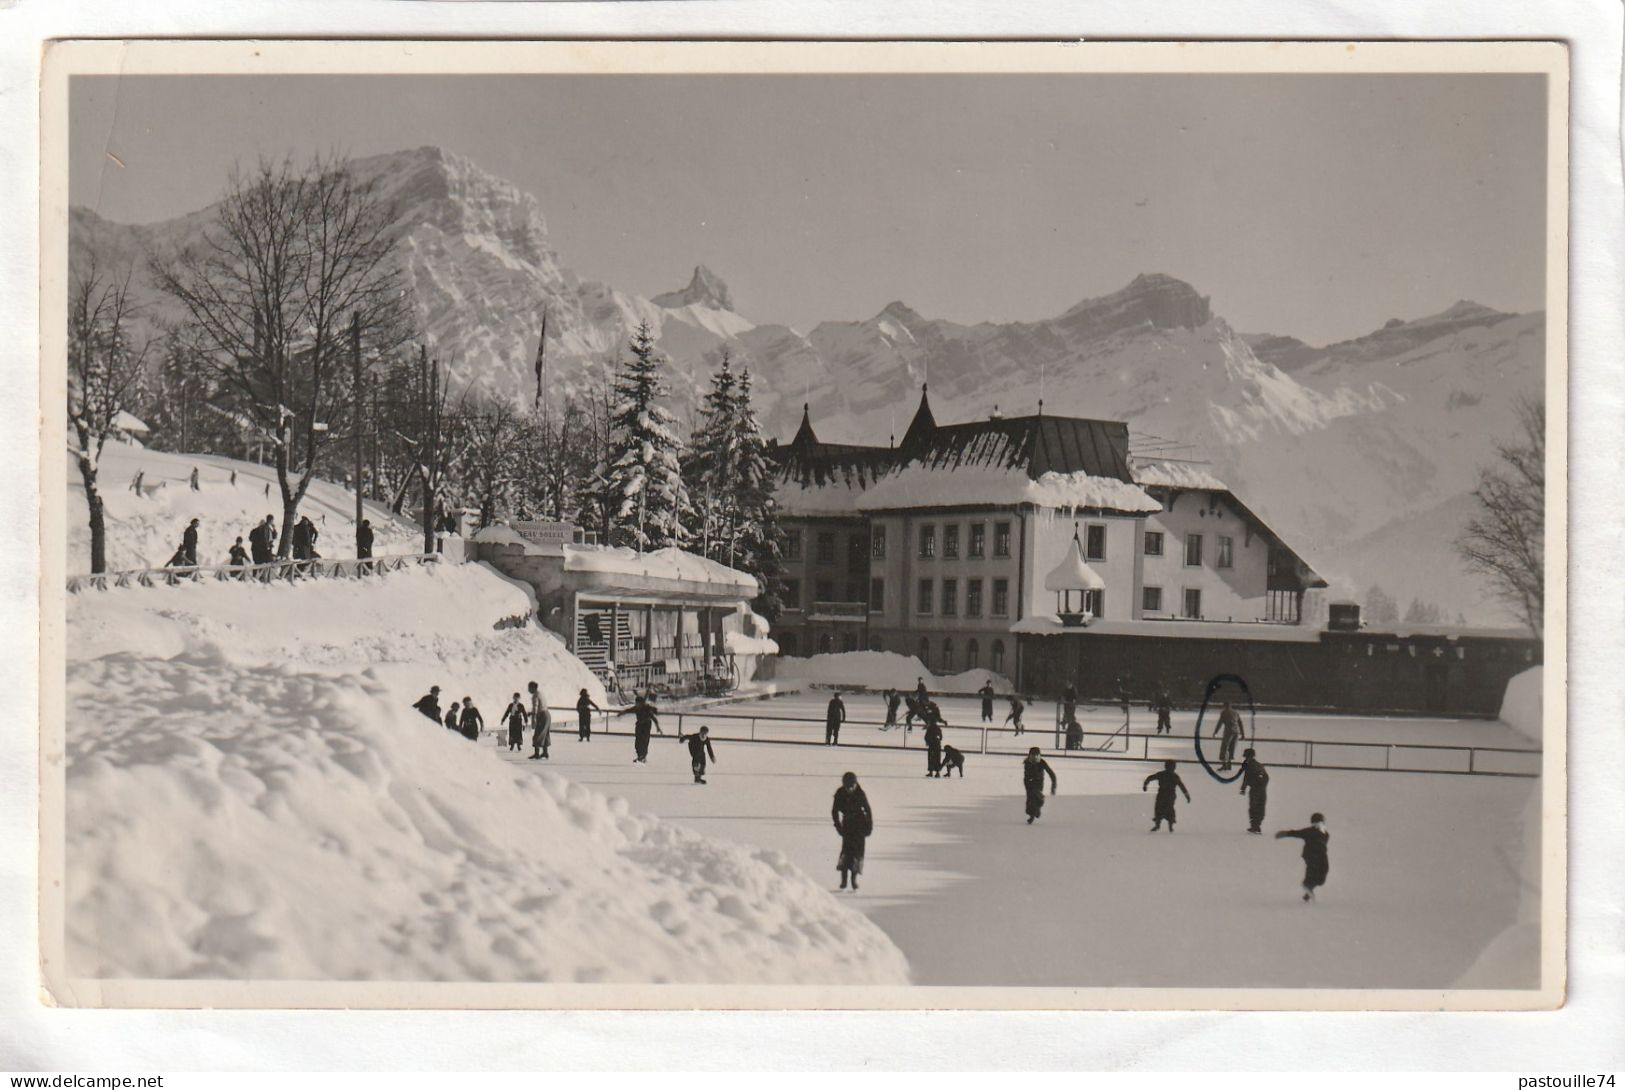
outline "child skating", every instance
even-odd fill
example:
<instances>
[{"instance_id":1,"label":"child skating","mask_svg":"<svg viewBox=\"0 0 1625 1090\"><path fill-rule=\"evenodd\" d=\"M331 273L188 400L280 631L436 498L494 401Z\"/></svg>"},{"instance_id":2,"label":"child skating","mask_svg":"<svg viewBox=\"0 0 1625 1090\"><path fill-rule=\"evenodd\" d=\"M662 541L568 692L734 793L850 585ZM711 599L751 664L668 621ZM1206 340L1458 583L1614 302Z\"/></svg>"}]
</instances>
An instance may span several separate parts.
<instances>
[{"instance_id":1,"label":"child skating","mask_svg":"<svg viewBox=\"0 0 1625 1090\"><path fill-rule=\"evenodd\" d=\"M1309 902L1314 899L1316 889L1325 884L1329 871L1328 845L1329 836L1324 815L1317 812L1312 814L1310 826L1300 829L1278 831L1275 835L1276 839L1294 838L1304 841L1301 856L1305 865L1302 901Z\"/></svg>"},{"instance_id":2,"label":"child skating","mask_svg":"<svg viewBox=\"0 0 1625 1090\"><path fill-rule=\"evenodd\" d=\"M1143 793L1152 782L1157 783L1158 789L1154 804L1154 824L1149 831L1154 832L1159 831L1163 822L1167 821L1169 834L1173 832L1176 819L1176 792L1183 794L1186 802L1190 804L1191 798L1176 769L1176 761L1165 761L1163 770L1147 776L1142 785Z\"/></svg>"}]
</instances>

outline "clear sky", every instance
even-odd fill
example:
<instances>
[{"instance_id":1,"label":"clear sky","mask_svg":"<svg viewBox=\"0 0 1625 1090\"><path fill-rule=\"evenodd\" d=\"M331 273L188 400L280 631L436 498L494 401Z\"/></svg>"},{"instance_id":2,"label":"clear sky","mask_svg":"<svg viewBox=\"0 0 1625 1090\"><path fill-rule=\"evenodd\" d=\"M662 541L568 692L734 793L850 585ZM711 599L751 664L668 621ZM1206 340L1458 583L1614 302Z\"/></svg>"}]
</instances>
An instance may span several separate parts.
<instances>
[{"instance_id":1,"label":"clear sky","mask_svg":"<svg viewBox=\"0 0 1625 1090\"><path fill-rule=\"evenodd\" d=\"M562 261L579 273L646 296L679 288L702 262L730 284L737 309L749 319L807 328L823 319L864 319L899 298L927 316L966 322L1051 318L1081 299L1115 290L1140 272L1164 272L1192 282L1238 330L1288 333L1318 344L1370 331L1389 318L1431 314L1464 297L1502 310L1536 310L1544 304L1545 80L1528 76L1176 76L1082 75L736 76L76 77L71 95L71 200L118 222L146 223L197 210L217 198L233 161L336 149L360 156L435 143L536 195Z\"/></svg>"}]
</instances>

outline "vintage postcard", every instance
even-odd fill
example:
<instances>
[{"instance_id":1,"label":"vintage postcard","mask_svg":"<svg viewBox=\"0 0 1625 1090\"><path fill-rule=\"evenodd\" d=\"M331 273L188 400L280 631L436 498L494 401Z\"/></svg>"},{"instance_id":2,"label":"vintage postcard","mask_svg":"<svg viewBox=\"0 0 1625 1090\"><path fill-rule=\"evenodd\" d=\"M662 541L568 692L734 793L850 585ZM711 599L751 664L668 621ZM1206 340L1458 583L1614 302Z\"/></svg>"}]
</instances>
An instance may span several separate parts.
<instances>
[{"instance_id":1,"label":"vintage postcard","mask_svg":"<svg viewBox=\"0 0 1625 1090\"><path fill-rule=\"evenodd\" d=\"M1567 53L1553 43L1279 44L68 41L44 57L42 285L43 469L41 968L49 1001L70 1006L276 1007L1529 1009L1564 999Z\"/></svg>"}]
</instances>

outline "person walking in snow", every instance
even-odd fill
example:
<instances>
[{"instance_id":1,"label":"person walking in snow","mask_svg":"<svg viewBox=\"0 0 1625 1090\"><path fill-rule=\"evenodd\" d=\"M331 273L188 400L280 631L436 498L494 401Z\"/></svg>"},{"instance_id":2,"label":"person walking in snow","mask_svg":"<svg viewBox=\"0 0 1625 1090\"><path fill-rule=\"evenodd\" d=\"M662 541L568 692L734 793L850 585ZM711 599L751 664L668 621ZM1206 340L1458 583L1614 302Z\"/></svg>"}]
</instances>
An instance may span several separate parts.
<instances>
[{"instance_id":1,"label":"person walking in snow","mask_svg":"<svg viewBox=\"0 0 1625 1090\"><path fill-rule=\"evenodd\" d=\"M143 490L144 474L144 470L138 470L131 481L130 490L140 496Z\"/></svg>"},{"instance_id":2,"label":"person walking in snow","mask_svg":"<svg viewBox=\"0 0 1625 1090\"><path fill-rule=\"evenodd\" d=\"M931 778L937 778L941 772L943 732L940 725L935 722L928 722L924 730L923 737L927 754L927 770L926 777Z\"/></svg>"},{"instance_id":3,"label":"person walking in snow","mask_svg":"<svg viewBox=\"0 0 1625 1090\"><path fill-rule=\"evenodd\" d=\"M841 847L836 867L841 875L841 889L850 888L856 892L864 863L866 840L873 832L873 811L855 773L849 771L843 774L841 786L835 793L831 813L833 824L841 839Z\"/></svg>"},{"instance_id":4,"label":"person walking in snow","mask_svg":"<svg viewBox=\"0 0 1625 1090\"><path fill-rule=\"evenodd\" d=\"M1026 798L1025 811L1029 825L1041 816L1044 803L1044 781L1046 774L1050 784L1050 794L1054 795L1058 789L1058 782L1054 771L1042 757L1039 747L1030 747L1022 766L1023 782Z\"/></svg>"},{"instance_id":5,"label":"person walking in snow","mask_svg":"<svg viewBox=\"0 0 1625 1090\"><path fill-rule=\"evenodd\" d=\"M1314 900L1314 890L1325 884L1329 871L1329 860L1328 856L1329 836L1324 815L1319 812L1312 814L1310 826L1301 829L1277 831L1275 839L1294 838L1304 841L1301 857L1306 865L1302 885L1305 891L1301 900L1308 902Z\"/></svg>"},{"instance_id":6,"label":"person walking in snow","mask_svg":"<svg viewBox=\"0 0 1625 1090\"><path fill-rule=\"evenodd\" d=\"M508 751L513 752L522 749L525 728L529 720L529 715L519 693L514 692L510 703L504 711L502 719L507 728Z\"/></svg>"},{"instance_id":7,"label":"person walking in snow","mask_svg":"<svg viewBox=\"0 0 1625 1090\"><path fill-rule=\"evenodd\" d=\"M368 560L372 558L374 535L369 519L363 519L357 529L357 559Z\"/></svg>"},{"instance_id":8,"label":"person walking in snow","mask_svg":"<svg viewBox=\"0 0 1625 1090\"><path fill-rule=\"evenodd\" d=\"M947 779L957 769L961 779L964 773L965 758L963 753L952 745L944 745L942 753L942 778Z\"/></svg>"},{"instance_id":9,"label":"person walking in snow","mask_svg":"<svg viewBox=\"0 0 1625 1090\"><path fill-rule=\"evenodd\" d=\"M181 550L187 565L197 567L197 554L200 522L199 518L193 518L183 533L183 540Z\"/></svg>"},{"instance_id":10,"label":"person walking in snow","mask_svg":"<svg viewBox=\"0 0 1625 1090\"><path fill-rule=\"evenodd\" d=\"M679 731L677 738L680 743L686 742L691 758L691 765L695 784L706 784L705 775L708 757L713 763L717 759L710 740L708 726L702 725L696 734L685 736Z\"/></svg>"},{"instance_id":11,"label":"person walking in snow","mask_svg":"<svg viewBox=\"0 0 1625 1090\"><path fill-rule=\"evenodd\" d=\"M199 472L198 468L194 466L191 471L189 482L191 491L200 491L199 476Z\"/></svg>"},{"instance_id":12,"label":"person walking in snow","mask_svg":"<svg viewBox=\"0 0 1625 1090\"><path fill-rule=\"evenodd\" d=\"M977 691L981 698L981 721L990 723L993 719L993 704L995 693L990 681L986 683Z\"/></svg>"},{"instance_id":13,"label":"person walking in snow","mask_svg":"<svg viewBox=\"0 0 1625 1090\"><path fill-rule=\"evenodd\" d=\"M1158 789L1154 804L1154 824L1149 832L1159 831L1164 820L1168 823L1168 832L1173 833L1176 820L1176 790L1184 795L1187 805L1192 799L1177 772L1176 761L1165 761L1163 770L1150 775L1142 782L1142 793L1153 782L1157 783Z\"/></svg>"},{"instance_id":14,"label":"person walking in snow","mask_svg":"<svg viewBox=\"0 0 1625 1090\"><path fill-rule=\"evenodd\" d=\"M274 517L269 514L251 530L249 536L250 549L253 563L257 565L271 562L273 554L275 535Z\"/></svg>"},{"instance_id":15,"label":"person walking in snow","mask_svg":"<svg viewBox=\"0 0 1625 1090\"><path fill-rule=\"evenodd\" d=\"M1261 826L1265 816L1269 773L1256 758L1254 749L1249 747L1243 751L1243 756L1240 793L1249 797L1249 834L1262 834Z\"/></svg>"},{"instance_id":16,"label":"person walking in snow","mask_svg":"<svg viewBox=\"0 0 1625 1090\"><path fill-rule=\"evenodd\" d=\"M1150 708L1157 715L1155 734L1171 733L1171 719L1172 703L1166 688L1162 688L1151 703Z\"/></svg>"},{"instance_id":17,"label":"person walking in snow","mask_svg":"<svg viewBox=\"0 0 1625 1090\"><path fill-rule=\"evenodd\" d=\"M846 710L840 693L837 689L829 701L826 711L825 745L838 745L841 724L846 720Z\"/></svg>"},{"instance_id":18,"label":"person walking in snow","mask_svg":"<svg viewBox=\"0 0 1625 1090\"><path fill-rule=\"evenodd\" d=\"M538 681L531 681L528 685L530 704L530 719L533 730L533 753L529 759L550 759L549 753L551 738L551 715L545 698L541 692Z\"/></svg>"},{"instance_id":19,"label":"person walking in snow","mask_svg":"<svg viewBox=\"0 0 1625 1090\"><path fill-rule=\"evenodd\" d=\"M1232 768L1235 749L1239 739L1246 738L1239 715L1228 702L1223 702L1219 718L1213 734L1218 735L1223 732L1220 747L1220 771L1226 771Z\"/></svg>"},{"instance_id":20,"label":"person walking in snow","mask_svg":"<svg viewBox=\"0 0 1625 1090\"><path fill-rule=\"evenodd\" d=\"M1010 709L1004 723L1013 724L1014 729L1013 734L1018 736L1025 732L1022 717L1025 706L1019 695L1012 694L1009 699Z\"/></svg>"},{"instance_id":21,"label":"person walking in snow","mask_svg":"<svg viewBox=\"0 0 1625 1090\"><path fill-rule=\"evenodd\" d=\"M601 710L591 698L587 689L581 688L576 705L578 715L578 741L590 741L591 737L592 717L592 712Z\"/></svg>"},{"instance_id":22,"label":"person walking in snow","mask_svg":"<svg viewBox=\"0 0 1625 1090\"><path fill-rule=\"evenodd\" d=\"M439 725L441 721L441 713L438 699L440 687L436 685L430 687L430 691L413 704L413 708Z\"/></svg>"},{"instance_id":23,"label":"person walking in snow","mask_svg":"<svg viewBox=\"0 0 1625 1090\"><path fill-rule=\"evenodd\" d=\"M477 742L483 729L483 718L470 697L465 696L459 723L460 730L465 738Z\"/></svg>"},{"instance_id":24,"label":"person walking in snow","mask_svg":"<svg viewBox=\"0 0 1625 1090\"><path fill-rule=\"evenodd\" d=\"M634 704L617 712L616 715L634 714L634 727L635 763L646 763L651 737L651 731L657 731L663 735L663 730L659 724L658 710L652 702L649 692L645 692L636 696Z\"/></svg>"},{"instance_id":25,"label":"person walking in snow","mask_svg":"<svg viewBox=\"0 0 1625 1090\"><path fill-rule=\"evenodd\" d=\"M237 484L237 471L234 467L230 473L229 484L235 488Z\"/></svg>"},{"instance_id":26,"label":"person walking in snow","mask_svg":"<svg viewBox=\"0 0 1625 1090\"><path fill-rule=\"evenodd\" d=\"M902 702L901 694L895 689L888 687L883 694L886 710L886 718L881 730L888 731L898 725L897 715Z\"/></svg>"},{"instance_id":27,"label":"person walking in snow","mask_svg":"<svg viewBox=\"0 0 1625 1090\"><path fill-rule=\"evenodd\" d=\"M301 516L293 526L291 534L291 548L292 558L297 561L307 560L311 546L309 534L315 529L306 516Z\"/></svg>"},{"instance_id":28,"label":"person walking in snow","mask_svg":"<svg viewBox=\"0 0 1625 1090\"><path fill-rule=\"evenodd\" d=\"M243 539L240 535L228 552L228 563L230 567L241 568L249 562L249 556L243 545ZM239 572L234 578L241 579L243 575Z\"/></svg>"},{"instance_id":29,"label":"person walking in snow","mask_svg":"<svg viewBox=\"0 0 1625 1090\"><path fill-rule=\"evenodd\" d=\"M460 731L460 703L454 700L449 707L445 716L444 723L447 729L455 731Z\"/></svg>"}]
</instances>

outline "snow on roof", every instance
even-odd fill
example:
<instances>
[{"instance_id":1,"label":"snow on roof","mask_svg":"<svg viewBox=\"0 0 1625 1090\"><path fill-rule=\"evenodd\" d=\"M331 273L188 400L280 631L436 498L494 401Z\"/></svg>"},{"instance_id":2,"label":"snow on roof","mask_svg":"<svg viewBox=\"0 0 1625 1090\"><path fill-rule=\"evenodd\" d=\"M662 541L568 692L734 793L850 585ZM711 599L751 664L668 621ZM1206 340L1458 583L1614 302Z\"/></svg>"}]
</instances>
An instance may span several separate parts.
<instances>
[{"instance_id":1,"label":"snow on roof","mask_svg":"<svg viewBox=\"0 0 1625 1090\"><path fill-rule=\"evenodd\" d=\"M781 480L775 489L774 496L781 515L808 517L821 516L852 516L856 513L857 500L864 490L861 483L837 478L818 483L812 481L802 485L793 480Z\"/></svg>"},{"instance_id":2,"label":"snow on roof","mask_svg":"<svg viewBox=\"0 0 1625 1090\"><path fill-rule=\"evenodd\" d=\"M759 590L757 580L748 574L674 547L640 553L625 547L577 544L566 544L564 548L564 567L566 571L594 572L682 580L735 588L745 597L755 597Z\"/></svg>"},{"instance_id":3,"label":"snow on roof","mask_svg":"<svg viewBox=\"0 0 1625 1090\"><path fill-rule=\"evenodd\" d=\"M1043 635L1134 636L1239 641L1292 642L1317 643L1321 634L1319 629L1306 625L1237 622L1153 620L1112 620L1096 619L1086 627L1064 626L1055 615L1034 614L1012 624L1009 631L1016 634Z\"/></svg>"},{"instance_id":4,"label":"snow on roof","mask_svg":"<svg viewBox=\"0 0 1625 1090\"><path fill-rule=\"evenodd\" d=\"M1189 463L1180 462L1136 461L1132 470L1134 481L1142 486L1219 491L1229 491L1229 487L1213 475Z\"/></svg>"},{"instance_id":5,"label":"snow on roof","mask_svg":"<svg viewBox=\"0 0 1625 1090\"><path fill-rule=\"evenodd\" d=\"M510 527L500 523L494 523L475 533L472 538L473 542L483 544L512 544L524 547L530 544L527 540Z\"/></svg>"},{"instance_id":6,"label":"snow on roof","mask_svg":"<svg viewBox=\"0 0 1625 1090\"><path fill-rule=\"evenodd\" d=\"M1079 541L1075 534L1072 544L1058 565L1045 576L1044 585L1047 590L1057 592L1102 590L1106 587L1103 579L1089 567L1085 561Z\"/></svg>"},{"instance_id":7,"label":"snow on roof","mask_svg":"<svg viewBox=\"0 0 1625 1090\"><path fill-rule=\"evenodd\" d=\"M126 410L120 410L115 417L113 423L115 428L121 431L134 434L146 434L151 430L144 422Z\"/></svg>"},{"instance_id":8,"label":"snow on roof","mask_svg":"<svg viewBox=\"0 0 1625 1090\"><path fill-rule=\"evenodd\" d=\"M1160 512L1161 505L1133 483L1080 472L1047 472L1033 480L1022 468L987 465L934 469L914 462L880 478L854 501L859 510L872 510L944 506L1004 506L1025 503L1054 508L1094 508L1127 512Z\"/></svg>"}]
</instances>

